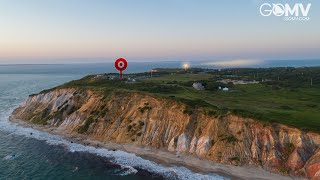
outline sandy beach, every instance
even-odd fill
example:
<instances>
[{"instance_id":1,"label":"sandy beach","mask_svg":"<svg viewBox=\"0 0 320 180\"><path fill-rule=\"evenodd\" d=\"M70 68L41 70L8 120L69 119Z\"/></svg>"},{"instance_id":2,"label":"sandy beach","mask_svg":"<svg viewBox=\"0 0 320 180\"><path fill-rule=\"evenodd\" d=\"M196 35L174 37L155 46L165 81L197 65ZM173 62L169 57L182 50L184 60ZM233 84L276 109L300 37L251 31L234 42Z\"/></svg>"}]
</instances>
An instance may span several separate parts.
<instances>
[{"instance_id":1,"label":"sandy beach","mask_svg":"<svg viewBox=\"0 0 320 180\"><path fill-rule=\"evenodd\" d=\"M28 124L27 122L15 119L10 116L10 121L22 126L36 129L38 130L47 132L54 135L58 135L63 137L67 140L74 143L82 144L88 146L92 146L98 148L104 148L110 150L119 150L134 154L143 158L157 163L166 166L180 166L185 167L195 172L206 174L207 173L214 173L230 179L263 180L293 180L304 179L301 178L272 173L267 171L263 169L252 166L235 166L216 163L207 160L203 160L193 156L184 154L175 154L164 149L157 149L149 147L131 144L122 144L111 142L101 142L88 139L85 135L82 135L74 133L71 134L60 131L57 129L52 127L33 125L35 124Z\"/></svg>"}]
</instances>

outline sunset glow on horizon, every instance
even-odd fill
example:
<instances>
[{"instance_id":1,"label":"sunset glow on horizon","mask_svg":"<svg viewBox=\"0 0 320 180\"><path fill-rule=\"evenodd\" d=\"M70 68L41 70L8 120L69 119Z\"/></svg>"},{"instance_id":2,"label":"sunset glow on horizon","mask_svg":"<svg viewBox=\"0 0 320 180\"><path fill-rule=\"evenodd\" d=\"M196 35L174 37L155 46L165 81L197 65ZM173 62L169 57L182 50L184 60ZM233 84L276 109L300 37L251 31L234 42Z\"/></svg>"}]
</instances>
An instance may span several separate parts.
<instances>
[{"instance_id":1,"label":"sunset glow on horizon","mask_svg":"<svg viewBox=\"0 0 320 180\"><path fill-rule=\"evenodd\" d=\"M28 61L23 59L38 59L45 62L55 62L51 59L60 58L111 58L122 56L138 60L152 59L179 60L185 60L192 61L196 60L225 59L288 59L292 58L301 59L307 58L312 59L320 57L319 14L319 2L312 1L312 8L310 13L311 21L307 22L286 22L278 19L262 17L259 13L260 2L249 0L239 2L229 1L217 3L209 0L201 1L189 0L185 1L179 0L150 1L142 0L135 2L122 0L100 1L91 1L79 0L61 1L13 0L13 1L0 1L0 63L6 63L9 59L15 62L23 63ZM231 7L237 7L238 11Z\"/></svg>"}]
</instances>

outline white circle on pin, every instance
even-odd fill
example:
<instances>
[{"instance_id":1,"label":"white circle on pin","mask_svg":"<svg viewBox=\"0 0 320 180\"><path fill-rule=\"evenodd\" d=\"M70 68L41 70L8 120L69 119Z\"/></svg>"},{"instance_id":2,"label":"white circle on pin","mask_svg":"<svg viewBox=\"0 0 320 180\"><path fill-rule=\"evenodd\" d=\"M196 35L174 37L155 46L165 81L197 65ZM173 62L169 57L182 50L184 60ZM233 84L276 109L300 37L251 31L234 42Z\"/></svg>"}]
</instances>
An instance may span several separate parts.
<instances>
[{"instance_id":1,"label":"white circle on pin","mask_svg":"<svg viewBox=\"0 0 320 180\"><path fill-rule=\"evenodd\" d=\"M118 67L121 68L123 68L125 66L124 61L123 63L122 61L118 63Z\"/></svg>"}]
</instances>

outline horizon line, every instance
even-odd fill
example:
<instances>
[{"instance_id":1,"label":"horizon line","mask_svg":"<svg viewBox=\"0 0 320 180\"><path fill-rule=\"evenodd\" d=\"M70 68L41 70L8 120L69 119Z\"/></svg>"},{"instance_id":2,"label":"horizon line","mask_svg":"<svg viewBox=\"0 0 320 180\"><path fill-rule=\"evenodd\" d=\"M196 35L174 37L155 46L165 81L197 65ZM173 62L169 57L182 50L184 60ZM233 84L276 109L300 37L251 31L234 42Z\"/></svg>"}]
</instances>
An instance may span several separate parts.
<instances>
[{"instance_id":1,"label":"horizon line","mask_svg":"<svg viewBox=\"0 0 320 180\"><path fill-rule=\"evenodd\" d=\"M81 62L70 62L60 63L62 62L54 63L14 63L1 63L0 61L0 66L4 66L9 65L7 66L14 65L63 65L82 64L99 64L110 63L114 63L114 61L107 61L89 62L83 62L79 61ZM164 60L160 62L182 62L180 63L187 62L206 62L211 61L215 62L224 61L232 61L232 59L226 60L219 59L221 60L215 59L217 60ZM265 59L260 61L313 61L320 60L320 58L313 58L311 59ZM139 63L146 63L148 62L152 63L156 62L151 60L147 61L146 61L133 60L128 62Z\"/></svg>"}]
</instances>

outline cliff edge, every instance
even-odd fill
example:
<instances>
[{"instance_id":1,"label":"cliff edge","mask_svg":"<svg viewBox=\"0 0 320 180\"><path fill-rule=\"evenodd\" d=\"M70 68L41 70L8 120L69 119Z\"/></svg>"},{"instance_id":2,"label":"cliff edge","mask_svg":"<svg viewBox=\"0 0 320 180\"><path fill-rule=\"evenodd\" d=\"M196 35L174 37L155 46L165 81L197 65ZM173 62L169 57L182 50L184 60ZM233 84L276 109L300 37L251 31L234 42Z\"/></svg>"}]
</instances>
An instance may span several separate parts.
<instances>
[{"instance_id":1,"label":"cliff edge","mask_svg":"<svg viewBox=\"0 0 320 180\"><path fill-rule=\"evenodd\" d=\"M58 88L53 90L30 96L24 103L13 112L11 119L18 119L32 123L55 128L64 132L82 134L93 140L104 142L110 141L118 143L129 143L149 146L190 155L220 163L235 165L252 165L276 172L314 179L320 179L320 134L308 132L278 124L266 124L250 118L245 118L229 114L218 116L212 115L201 108L196 108L190 111L186 105L176 101L138 92L114 92L107 95L87 89L69 88Z\"/></svg>"}]
</instances>

